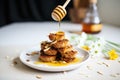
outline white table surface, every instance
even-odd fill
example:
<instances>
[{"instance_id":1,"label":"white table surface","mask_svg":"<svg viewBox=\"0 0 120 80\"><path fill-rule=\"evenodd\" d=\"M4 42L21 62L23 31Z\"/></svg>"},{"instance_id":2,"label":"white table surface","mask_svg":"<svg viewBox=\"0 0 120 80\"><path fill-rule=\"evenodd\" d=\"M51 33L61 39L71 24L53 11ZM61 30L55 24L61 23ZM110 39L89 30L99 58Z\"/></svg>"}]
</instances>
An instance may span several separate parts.
<instances>
[{"instance_id":1,"label":"white table surface","mask_svg":"<svg viewBox=\"0 0 120 80\"><path fill-rule=\"evenodd\" d=\"M21 63L18 57L19 57L21 51L25 50L34 46L38 46L40 42L41 41L46 40L48 39L47 35L52 31L54 31L58 30L58 23L52 22L30 22L26 23L16 23L5 26L1 28L0 29L0 80L39 80L39 79L36 78L36 75L41 75L42 78L40 80L120 80L120 61L119 63L120 58L119 58L116 60L109 60L102 58L98 57L100 58L91 59L85 64L83 65L79 68L71 71L65 72L61 72L55 73L39 71L28 67ZM102 31L98 34L95 35L99 36L106 38L105 39L120 43L120 27L111 25L104 24L103 27ZM81 25L79 24L75 24L68 22L63 22L61 25L61 29L65 31L76 30L81 30ZM18 64L14 65L12 64L14 60L17 61ZM109 67L108 67L104 64L102 64L103 62L109 65ZM90 66L91 68L92 69L88 69L87 66ZM96 72L100 72L103 74L101 75Z\"/></svg>"}]
</instances>

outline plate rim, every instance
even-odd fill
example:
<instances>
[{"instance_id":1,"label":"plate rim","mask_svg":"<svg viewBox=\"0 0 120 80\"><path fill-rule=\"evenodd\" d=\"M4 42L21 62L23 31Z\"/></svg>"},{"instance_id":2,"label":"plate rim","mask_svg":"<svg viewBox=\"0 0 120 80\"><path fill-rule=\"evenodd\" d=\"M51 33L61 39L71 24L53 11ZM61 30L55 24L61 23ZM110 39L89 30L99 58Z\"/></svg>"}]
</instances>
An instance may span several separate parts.
<instances>
[{"instance_id":1,"label":"plate rim","mask_svg":"<svg viewBox=\"0 0 120 80\"><path fill-rule=\"evenodd\" d=\"M70 64L70 65L55 67L57 66L53 67L55 66L49 66L39 65L39 66L32 63L28 62L25 60L24 60L22 56L27 56L26 53L29 52L38 51L41 49L38 47L33 47L31 48L21 52L19 56L21 62L25 65L27 65L27 66L32 68L35 69L43 71L57 72L62 71L67 71L72 70L77 68L81 65L88 61L90 57L90 56L89 52L77 47L75 47L76 50L76 48L80 50L81 50L85 53L86 53L87 56L85 56L86 58L81 62L75 63L74 65ZM79 53L78 52L78 54L79 54ZM83 54L83 53L82 52L82 54Z\"/></svg>"}]
</instances>

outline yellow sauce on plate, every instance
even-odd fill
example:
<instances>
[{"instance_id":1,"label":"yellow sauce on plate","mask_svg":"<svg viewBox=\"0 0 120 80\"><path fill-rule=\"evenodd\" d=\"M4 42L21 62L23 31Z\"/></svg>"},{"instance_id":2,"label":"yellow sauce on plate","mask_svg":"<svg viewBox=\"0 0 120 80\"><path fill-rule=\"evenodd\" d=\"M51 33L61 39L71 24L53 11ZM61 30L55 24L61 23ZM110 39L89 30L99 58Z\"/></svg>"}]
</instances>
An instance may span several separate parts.
<instances>
[{"instance_id":1,"label":"yellow sauce on plate","mask_svg":"<svg viewBox=\"0 0 120 80\"><path fill-rule=\"evenodd\" d=\"M72 64L80 63L82 60L82 58L75 58L72 62L68 63L67 63L63 61L59 61L47 62L43 62L39 60L34 62L34 64L38 65L43 64L50 66L57 66L55 67L62 66L66 66Z\"/></svg>"}]
</instances>

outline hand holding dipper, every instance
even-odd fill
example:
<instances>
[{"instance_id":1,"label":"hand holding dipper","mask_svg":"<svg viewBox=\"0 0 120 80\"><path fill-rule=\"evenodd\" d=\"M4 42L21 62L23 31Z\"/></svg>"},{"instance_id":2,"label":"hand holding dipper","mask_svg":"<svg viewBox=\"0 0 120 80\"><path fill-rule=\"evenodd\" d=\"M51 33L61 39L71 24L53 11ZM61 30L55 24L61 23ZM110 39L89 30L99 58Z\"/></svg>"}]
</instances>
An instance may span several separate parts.
<instances>
[{"instance_id":1,"label":"hand holding dipper","mask_svg":"<svg viewBox=\"0 0 120 80\"><path fill-rule=\"evenodd\" d=\"M70 1L71 0L67 0L64 4L63 6L59 5L54 9L51 15L54 20L56 21L60 21L64 18L67 13L66 9L65 8L68 4Z\"/></svg>"}]
</instances>

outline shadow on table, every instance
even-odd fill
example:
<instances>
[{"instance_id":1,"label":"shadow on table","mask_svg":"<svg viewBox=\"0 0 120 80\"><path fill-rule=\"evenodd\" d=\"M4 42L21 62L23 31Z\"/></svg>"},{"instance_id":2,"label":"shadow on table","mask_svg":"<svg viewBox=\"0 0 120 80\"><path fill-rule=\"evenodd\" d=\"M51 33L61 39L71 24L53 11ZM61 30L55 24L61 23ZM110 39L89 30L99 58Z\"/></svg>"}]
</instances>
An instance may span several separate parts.
<instances>
[{"instance_id":1,"label":"shadow on table","mask_svg":"<svg viewBox=\"0 0 120 80\"><path fill-rule=\"evenodd\" d=\"M39 72L48 73L53 73L51 72L43 71L34 69L29 67L25 65L20 61L19 57L17 57L13 60L14 66L15 68L21 71L28 73L41 73Z\"/></svg>"}]
</instances>

